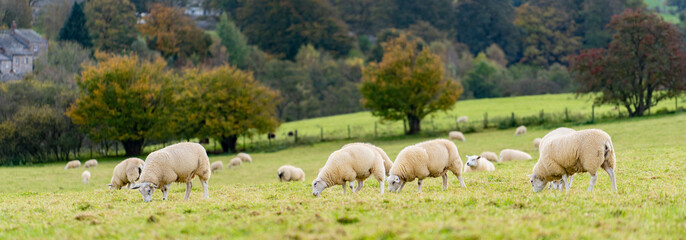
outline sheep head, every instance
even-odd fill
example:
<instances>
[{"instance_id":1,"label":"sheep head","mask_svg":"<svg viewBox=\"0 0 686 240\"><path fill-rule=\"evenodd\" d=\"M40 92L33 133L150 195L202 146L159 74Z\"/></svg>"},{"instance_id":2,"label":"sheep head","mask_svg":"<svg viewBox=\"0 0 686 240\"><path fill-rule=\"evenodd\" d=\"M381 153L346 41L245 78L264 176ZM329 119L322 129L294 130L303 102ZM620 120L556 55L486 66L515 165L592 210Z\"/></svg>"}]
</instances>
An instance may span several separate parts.
<instances>
[{"instance_id":1,"label":"sheep head","mask_svg":"<svg viewBox=\"0 0 686 240\"><path fill-rule=\"evenodd\" d=\"M466 161L467 166L472 167L477 167L478 165L479 158L481 158L481 156L477 155L471 155L473 156L467 155L466 156L468 160L467 163Z\"/></svg>"},{"instance_id":2,"label":"sheep head","mask_svg":"<svg viewBox=\"0 0 686 240\"><path fill-rule=\"evenodd\" d=\"M131 188L134 189L139 189L139 190L142 195L144 203L145 202L150 202L155 189L156 188L158 188L158 186L152 183L148 182L138 184Z\"/></svg>"},{"instance_id":3,"label":"sheep head","mask_svg":"<svg viewBox=\"0 0 686 240\"><path fill-rule=\"evenodd\" d=\"M313 181L312 186L312 193L315 197L319 196L324 189L328 187L326 182L319 178L319 177Z\"/></svg>"},{"instance_id":4,"label":"sheep head","mask_svg":"<svg viewBox=\"0 0 686 240\"><path fill-rule=\"evenodd\" d=\"M534 193L535 192L539 192L545 189L547 182L541 178L533 174L529 175L526 176L530 177L530 182L532 185Z\"/></svg>"},{"instance_id":5,"label":"sheep head","mask_svg":"<svg viewBox=\"0 0 686 240\"><path fill-rule=\"evenodd\" d=\"M388 191L391 192L400 192L401 188L405 181L398 176L392 174L387 178L388 186L389 184Z\"/></svg>"}]
</instances>

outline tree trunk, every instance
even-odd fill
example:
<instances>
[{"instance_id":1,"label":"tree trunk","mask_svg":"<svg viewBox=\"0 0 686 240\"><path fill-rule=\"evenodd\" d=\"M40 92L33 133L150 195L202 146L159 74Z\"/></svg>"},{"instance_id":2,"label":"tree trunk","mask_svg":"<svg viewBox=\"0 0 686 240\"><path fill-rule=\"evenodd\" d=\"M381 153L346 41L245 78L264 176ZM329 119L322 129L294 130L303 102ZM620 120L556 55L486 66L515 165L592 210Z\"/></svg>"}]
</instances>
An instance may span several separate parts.
<instances>
[{"instance_id":1,"label":"tree trunk","mask_svg":"<svg viewBox=\"0 0 686 240\"><path fill-rule=\"evenodd\" d=\"M225 153L230 152L234 152L236 151L236 147L237 139L238 139L237 135L233 135L220 139L220 144L222 148L222 152Z\"/></svg>"},{"instance_id":2,"label":"tree trunk","mask_svg":"<svg viewBox=\"0 0 686 240\"><path fill-rule=\"evenodd\" d=\"M421 119L418 117L412 114L408 114L407 117L409 127L409 131L406 132L407 135L410 135L419 133L421 130Z\"/></svg>"},{"instance_id":3,"label":"tree trunk","mask_svg":"<svg viewBox=\"0 0 686 240\"><path fill-rule=\"evenodd\" d=\"M121 141L125 149L125 156L140 156L142 152L143 142L144 144L144 139L140 139L136 140L131 140Z\"/></svg>"}]
</instances>

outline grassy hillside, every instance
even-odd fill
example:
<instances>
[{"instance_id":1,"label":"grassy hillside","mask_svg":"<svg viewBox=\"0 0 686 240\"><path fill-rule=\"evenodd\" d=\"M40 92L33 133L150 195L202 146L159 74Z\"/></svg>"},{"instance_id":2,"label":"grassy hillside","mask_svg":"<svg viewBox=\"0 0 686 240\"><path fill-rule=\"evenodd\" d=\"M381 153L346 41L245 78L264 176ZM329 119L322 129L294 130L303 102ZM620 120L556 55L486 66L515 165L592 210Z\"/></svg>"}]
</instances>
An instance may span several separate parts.
<instances>
[{"instance_id":1,"label":"grassy hillside","mask_svg":"<svg viewBox=\"0 0 686 240\"><path fill-rule=\"evenodd\" d=\"M148 238L325 239L335 238L357 239L411 238L416 239L494 238L517 239L548 238L598 238L631 239L682 238L686 233L686 192L683 185L686 153L683 146L686 134L686 114L658 116L585 126L581 128L600 128L612 135L618 159L617 177L619 193L611 193L607 173L600 171L595 191L586 193L589 177L587 173L576 177L571 193L548 191L533 193L526 177L538 157L530 142L551 129L533 128L525 136L513 137L513 130L491 131L466 135L468 141L457 143L461 155L478 153L485 150L497 152L504 148L518 148L531 153L536 159L496 164L496 172L465 175L466 188L460 188L456 178L450 174L450 185L447 191L440 189L440 179L427 179L422 193L416 193L416 181L408 184L402 193L379 195L377 182L369 179L360 193L343 195L340 186L328 189L318 198L312 197L310 184L330 153L348 142L342 141L328 142L271 153L252 154L254 162L235 169L225 169L212 175L210 182L210 200L204 200L197 179L190 201L182 201L185 185L173 184L169 201L161 201L160 191L156 192L151 203L144 203L136 190L107 191L105 187L116 161L103 161L92 173L91 184L80 183L81 170L63 170L63 164L51 164L29 167L0 168L0 174L6 180L0 187L0 239L51 238L65 239L76 238ZM275 170L282 164L292 164L303 168L307 175L305 182L278 183ZM400 137L376 143L393 159L403 147L428 139L421 138ZM226 164L232 156L215 156L210 161L222 160Z\"/></svg>"}]
</instances>

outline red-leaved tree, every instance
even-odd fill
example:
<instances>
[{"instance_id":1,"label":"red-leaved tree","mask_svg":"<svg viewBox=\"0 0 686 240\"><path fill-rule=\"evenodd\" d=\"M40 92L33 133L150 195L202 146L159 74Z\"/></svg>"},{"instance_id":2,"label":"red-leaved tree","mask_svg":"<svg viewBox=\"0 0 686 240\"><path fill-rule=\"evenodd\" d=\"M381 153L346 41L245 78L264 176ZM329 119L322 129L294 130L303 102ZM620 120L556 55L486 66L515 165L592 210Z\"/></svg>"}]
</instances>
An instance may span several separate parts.
<instances>
[{"instance_id":1,"label":"red-leaved tree","mask_svg":"<svg viewBox=\"0 0 686 240\"><path fill-rule=\"evenodd\" d=\"M660 101L668 98L677 96L684 91L686 84L686 51L681 35L672 24L666 22L656 14L642 9L627 9L620 15L614 16L607 27L614 33L608 49L595 49L585 50L572 58L570 68L579 86L577 94L595 94L595 104L616 104L624 106L629 113L629 117L640 116Z\"/></svg>"}]
</instances>

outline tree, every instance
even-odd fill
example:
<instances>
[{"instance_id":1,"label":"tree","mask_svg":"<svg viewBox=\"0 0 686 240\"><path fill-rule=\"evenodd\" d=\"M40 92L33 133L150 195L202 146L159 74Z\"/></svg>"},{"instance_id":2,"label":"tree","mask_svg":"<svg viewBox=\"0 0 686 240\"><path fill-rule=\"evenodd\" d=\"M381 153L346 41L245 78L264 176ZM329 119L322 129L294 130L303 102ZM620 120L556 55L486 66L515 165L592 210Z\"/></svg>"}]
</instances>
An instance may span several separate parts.
<instances>
[{"instance_id":1,"label":"tree","mask_svg":"<svg viewBox=\"0 0 686 240\"><path fill-rule=\"evenodd\" d=\"M209 54L209 47L212 42L211 37L205 34L203 30L197 27L192 19L185 15L182 8L171 7L160 4L153 4L149 15L143 18L146 24L139 24L137 27L141 34L147 37L148 45L153 49L160 51L164 57L174 60L180 60L178 65L182 65L194 55L200 60L204 60Z\"/></svg>"},{"instance_id":2,"label":"tree","mask_svg":"<svg viewBox=\"0 0 686 240\"><path fill-rule=\"evenodd\" d=\"M140 155L146 138L153 136L167 128L158 122L164 117L164 108L171 102L171 95L165 87L170 81L170 75L164 71L166 64L161 58L153 62L141 61L136 55L126 56L111 55L97 52L98 65L87 65L77 80L81 93L79 97L66 112L75 124L80 125L90 136L94 141L111 140L118 140L122 142L127 156L133 156Z\"/></svg>"},{"instance_id":3,"label":"tree","mask_svg":"<svg viewBox=\"0 0 686 240\"><path fill-rule=\"evenodd\" d=\"M136 21L135 8L128 0L90 0L85 4L84 12L87 20L86 25L92 41L93 46L98 50L116 52L129 49L137 34L135 30Z\"/></svg>"},{"instance_id":4,"label":"tree","mask_svg":"<svg viewBox=\"0 0 686 240\"><path fill-rule=\"evenodd\" d=\"M331 2L336 8L340 14L343 21L349 26L350 30L355 32L359 35L375 35L379 30L387 28L393 27L393 22L391 19L392 12L395 8L394 0L331 0Z\"/></svg>"},{"instance_id":5,"label":"tree","mask_svg":"<svg viewBox=\"0 0 686 240\"><path fill-rule=\"evenodd\" d=\"M92 46L91 41L89 34L88 28L86 28L86 18L80 4L75 1L68 19L64 24L59 33L59 40L64 41L73 41L78 43L85 47L89 47Z\"/></svg>"},{"instance_id":6,"label":"tree","mask_svg":"<svg viewBox=\"0 0 686 240\"><path fill-rule=\"evenodd\" d=\"M554 63L565 63L568 55L578 50L581 45L581 38L574 35L577 27L571 15L565 12L565 10L555 7L554 3L550 2L539 4L532 4L528 2L517 8L517 17L514 23L526 33L524 40L524 50L523 57L519 62L547 67Z\"/></svg>"},{"instance_id":7,"label":"tree","mask_svg":"<svg viewBox=\"0 0 686 240\"><path fill-rule=\"evenodd\" d=\"M179 125L182 129L189 126L193 129L198 129L197 136L204 137L209 137L219 140L224 152L235 152L237 139L242 135L260 134L275 130L279 123L276 117L275 109L278 102L278 92L274 91L254 80L252 73L243 71L231 66L226 65L205 71L201 71L197 69L192 69L185 72L185 84L184 89L179 96L175 97L177 101L178 110L183 119ZM190 136L191 132L185 132L186 136Z\"/></svg>"},{"instance_id":8,"label":"tree","mask_svg":"<svg viewBox=\"0 0 686 240\"><path fill-rule=\"evenodd\" d=\"M686 0L668 0L666 4L670 6L676 6L679 11L686 10Z\"/></svg>"},{"instance_id":9,"label":"tree","mask_svg":"<svg viewBox=\"0 0 686 240\"><path fill-rule=\"evenodd\" d=\"M229 20L227 15L225 12L221 17L216 29L217 35L221 38L221 42L224 47L229 55L229 61L231 64L240 68L243 68L245 59L250 49L247 43L247 39L245 37L234 23L234 22Z\"/></svg>"},{"instance_id":10,"label":"tree","mask_svg":"<svg viewBox=\"0 0 686 240\"><path fill-rule=\"evenodd\" d=\"M457 41L466 44L474 55L484 51L487 47L494 43L501 47L507 56L510 62L519 60L520 56L520 30L513 24L515 17L515 11L510 1L496 0L467 0L459 2L455 12L456 19L454 26L457 32Z\"/></svg>"},{"instance_id":11,"label":"tree","mask_svg":"<svg viewBox=\"0 0 686 240\"><path fill-rule=\"evenodd\" d=\"M58 39L59 33L66 21L69 17L74 4L74 0L58 0L51 2L44 5L39 9L37 17L34 21L34 28L38 32L45 36L48 40ZM84 19L84 25L85 23L85 17Z\"/></svg>"},{"instance_id":12,"label":"tree","mask_svg":"<svg viewBox=\"0 0 686 240\"><path fill-rule=\"evenodd\" d=\"M352 47L352 38L348 36L348 29L344 22L339 19L336 13L327 0L255 0L246 2L237 12L237 20L243 31L251 43L257 45L267 52L292 60L302 45L311 44L317 48L321 48L331 52L336 56L346 55Z\"/></svg>"},{"instance_id":13,"label":"tree","mask_svg":"<svg viewBox=\"0 0 686 240\"><path fill-rule=\"evenodd\" d=\"M0 0L0 27L5 27L9 28L12 26L12 22L15 21L18 28L32 28L31 24L33 20L32 9L29 3L29 0Z\"/></svg>"},{"instance_id":14,"label":"tree","mask_svg":"<svg viewBox=\"0 0 686 240\"><path fill-rule=\"evenodd\" d=\"M419 1L397 0L393 0L394 6L391 16L396 28L406 28L413 24L417 23L419 21L425 21L442 30L446 30L450 28L453 20L452 21L453 1L451 0L427 0Z\"/></svg>"},{"instance_id":15,"label":"tree","mask_svg":"<svg viewBox=\"0 0 686 240\"><path fill-rule=\"evenodd\" d=\"M474 66L465 76L464 80L466 91L471 92L474 98L488 98L497 97L496 86L495 78L499 71L496 63L493 63L487 59L483 53L478 55L474 62Z\"/></svg>"},{"instance_id":16,"label":"tree","mask_svg":"<svg viewBox=\"0 0 686 240\"><path fill-rule=\"evenodd\" d=\"M570 67L579 86L577 93L582 94L594 94L596 104L615 104L624 106L627 110L630 117L641 116L648 110L662 100L677 95L683 91L686 84L686 53L681 35L672 24L667 23L659 16L642 9L627 9L620 15L614 17L607 27L615 32L607 49L598 49L584 50L578 55L574 57Z\"/></svg>"},{"instance_id":17,"label":"tree","mask_svg":"<svg viewBox=\"0 0 686 240\"><path fill-rule=\"evenodd\" d=\"M444 77L444 65L439 56L431 53L428 47L418 50L418 40L408 40L407 36L401 34L400 38L395 38L384 44L384 53L383 60L379 63L371 63L363 72L363 79L359 89L363 97L362 103L364 107L371 110L374 116L378 116L385 120L397 120L406 119L409 124L409 129L405 134L415 134L421 132L421 120L429 114L439 110L447 110L452 108L462 92L462 88L460 84L452 79Z\"/></svg>"}]
</instances>

